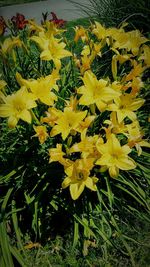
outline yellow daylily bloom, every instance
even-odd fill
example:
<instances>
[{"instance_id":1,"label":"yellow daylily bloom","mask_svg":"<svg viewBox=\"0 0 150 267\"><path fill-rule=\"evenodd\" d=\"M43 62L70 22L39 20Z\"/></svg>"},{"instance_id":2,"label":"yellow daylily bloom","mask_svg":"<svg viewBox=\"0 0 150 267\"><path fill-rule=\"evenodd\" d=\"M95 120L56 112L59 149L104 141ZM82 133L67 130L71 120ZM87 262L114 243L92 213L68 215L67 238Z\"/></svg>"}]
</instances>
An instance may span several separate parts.
<instances>
[{"instance_id":1,"label":"yellow daylily bloom","mask_svg":"<svg viewBox=\"0 0 150 267\"><path fill-rule=\"evenodd\" d=\"M58 144L57 143L56 148L50 148L49 150L49 154L50 158L49 159L49 163L55 162L59 162L61 164L66 168L72 164L72 161L65 157L63 157L67 155L65 154L67 153L63 152L62 148L62 144Z\"/></svg>"},{"instance_id":2,"label":"yellow daylily bloom","mask_svg":"<svg viewBox=\"0 0 150 267\"><path fill-rule=\"evenodd\" d=\"M89 70L91 69L91 65L94 60L96 56L101 56L101 50L104 44L103 43L103 42L96 43L91 40L90 40L89 44L84 46L82 51L81 54L80 60L75 57L74 56L75 63L80 70L81 74L83 75L85 71Z\"/></svg>"},{"instance_id":3,"label":"yellow daylily bloom","mask_svg":"<svg viewBox=\"0 0 150 267\"><path fill-rule=\"evenodd\" d=\"M17 124L20 119L26 122L31 123L32 115L31 117L30 109L31 109L37 106L34 100L33 94L29 93L25 87L22 87L21 89L11 95L6 96L3 100L4 100L4 104L1 104L0 107L0 117L9 117L8 119L8 123L9 127L14 128Z\"/></svg>"},{"instance_id":4,"label":"yellow daylily bloom","mask_svg":"<svg viewBox=\"0 0 150 267\"><path fill-rule=\"evenodd\" d=\"M64 160L63 156L66 154L62 151L62 144L57 144L56 148L50 148L49 151L49 157L50 155L49 163L53 162L57 162L57 161L61 163L61 162L65 161Z\"/></svg>"},{"instance_id":5,"label":"yellow daylily bloom","mask_svg":"<svg viewBox=\"0 0 150 267\"><path fill-rule=\"evenodd\" d=\"M144 43L148 42L149 40L145 37L143 36L139 30L135 30L128 32L127 35L129 42L127 49L128 51L131 50L134 56L138 54L140 46Z\"/></svg>"},{"instance_id":6,"label":"yellow daylily bloom","mask_svg":"<svg viewBox=\"0 0 150 267\"><path fill-rule=\"evenodd\" d=\"M85 187L89 188L90 190L95 191L97 190L96 183L99 180L95 177L90 177L90 172L92 169L94 165L94 163L93 165L94 160L93 158L90 158L86 159L79 159L74 162L67 168L65 168L65 172L67 176L64 180L62 184L62 187L63 189L68 187L69 186L71 196L73 200L77 200L84 190Z\"/></svg>"},{"instance_id":7,"label":"yellow daylily bloom","mask_svg":"<svg viewBox=\"0 0 150 267\"><path fill-rule=\"evenodd\" d=\"M47 112L45 112L47 116L48 117L45 117L41 118L41 122L44 123L44 122L48 124L52 127L56 124L58 117L61 116L62 112L61 111L56 109L57 108L51 107L50 107Z\"/></svg>"},{"instance_id":8,"label":"yellow daylily bloom","mask_svg":"<svg viewBox=\"0 0 150 267\"><path fill-rule=\"evenodd\" d=\"M104 129L109 130L110 130L110 133L118 134L121 133L125 133L127 130L126 126L123 121L119 123L118 121L116 112L112 112L110 115L110 120L105 120L104 123L109 125L109 127Z\"/></svg>"},{"instance_id":9,"label":"yellow daylily bloom","mask_svg":"<svg viewBox=\"0 0 150 267\"><path fill-rule=\"evenodd\" d=\"M73 29L75 30L75 34L74 41L77 42L81 37L81 39L83 42L88 41L88 37L87 32L84 27L80 26L77 26Z\"/></svg>"},{"instance_id":10,"label":"yellow daylily bloom","mask_svg":"<svg viewBox=\"0 0 150 267\"><path fill-rule=\"evenodd\" d=\"M56 124L51 131L50 135L53 137L54 136L61 133L61 134L64 141L72 130L78 131L77 130L77 129L79 125L84 118L86 117L87 111L74 111L67 107L63 110L65 111L60 113L59 116L56 122L57 126Z\"/></svg>"},{"instance_id":11,"label":"yellow daylily bloom","mask_svg":"<svg viewBox=\"0 0 150 267\"><path fill-rule=\"evenodd\" d=\"M124 34L125 32L123 27L118 28L113 27L109 28L107 30L107 36L110 38L108 39L107 40L108 45L112 47L114 51L115 47L114 46L115 40L119 40L120 43L121 41L121 43L125 41L124 38ZM117 49L116 50L117 52Z\"/></svg>"},{"instance_id":12,"label":"yellow daylily bloom","mask_svg":"<svg viewBox=\"0 0 150 267\"><path fill-rule=\"evenodd\" d=\"M123 85L119 82L118 81L114 81L113 83L112 81L111 87L112 89L119 92L120 94L124 89L124 85Z\"/></svg>"},{"instance_id":13,"label":"yellow daylily bloom","mask_svg":"<svg viewBox=\"0 0 150 267\"><path fill-rule=\"evenodd\" d=\"M6 97L2 91L0 91L0 104L1 104L5 103L5 99Z\"/></svg>"},{"instance_id":14,"label":"yellow daylily bloom","mask_svg":"<svg viewBox=\"0 0 150 267\"><path fill-rule=\"evenodd\" d=\"M76 111L77 110L78 100L76 96L71 96L69 100L70 101L66 100L67 107L74 111Z\"/></svg>"},{"instance_id":15,"label":"yellow daylily bloom","mask_svg":"<svg viewBox=\"0 0 150 267\"><path fill-rule=\"evenodd\" d=\"M97 144L97 148L100 153L101 153L101 157L97 160L95 164L106 167L109 171L109 173L112 178L116 178L119 174L119 169L124 170L130 170L136 168L136 165L132 158L131 159L128 155L131 151L130 147L127 145L125 145L121 146L119 141L115 135L113 134L111 134L107 140L108 141L104 144Z\"/></svg>"},{"instance_id":16,"label":"yellow daylily bloom","mask_svg":"<svg viewBox=\"0 0 150 267\"><path fill-rule=\"evenodd\" d=\"M105 44L103 40L101 42L97 43L96 43L92 40L90 40L89 44L83 47L83 49L81 53L82 56L81 57L82 66L81 69L81 74L83 74L86 70L90 70L91 66L91 65L96 57L96 56L100 56L101 58L101 50L102 48Z\"/></svg>"},{"instance_id":17,"label":"yellow daylily bloom","mask_svg":"<svg viewBox=\"0 0 150 267\"><path fill-rule=\"evenodd\" d=\"M133 68L130 72L130 73L125 76L124 81L128 81L132 80L136 77L138 77L142 75L145 69L146 68L141 66L143 65L140 63L139 64L135 61L134 60L133 67Z\"/></svg>"},{"instance_id":18,"label":"yellow daylily bloom","mask_svg":"<svg viewBox=\"0 0 150 267\"><path fill-rule=\"evenodd\" d=\"M120 62L118 63L122 64L127 61L130 60L131 56L130 54L121 54L115 49L113 49L111 50L115 51L116 54L112 57L112 62L111 66L113 77L115 80L117 77L117 63Z\"/></svg>"},{"instance_id":19,"label":"yellow daylily bloom","mask_svg":"<svg viewBox=\"0 0 150 267\"><path fill-rule=\"evenodd\" d=\"M98 152L96 148L96 143L98 140L98 135L93 135L95 136L87 136L82 139L81 142L77 143L76 143L69 149L69 153L81 152L82 153L82 157L84 158L88 158L88 157L92 158L98 154L97 152Z\"/></svg>"},{"instance_id":20,"label":"yellow daylily bloom","mask_svg":"<svg viewBox=\"0 0 150 267\"><path fill-rule=\"evenodd\" d=\"M143 45L142 49L143 51L143 52L139 58L139 60L144 60L144 62L147 68L149 68L150 66L150 47L147 45Z\"/></svg>"},{"instance_id":21,"label":"yellow daylily bloom","mask_svg":"<svg viewBox=\"0 0 150 267\"><path fill-rule=\"evenodd\" d=\"M107 104L110 101L114 99L120 95L120 93L114 90L109 86L107 81L103 79L97 80L97 77L90 71L86 71L83 78L82 79L84 83L84 85L79 88L77 92L82 95L79 100L79 104L87 106L92 104L96 104L96 105L101 112L105 110L106 110Z\"/></svg>"},{"instance_id":22,"label":"yellow daylily bloom","mask_svg":"<svg viewBox=\"0 0 150 267\"><path fill-rule=\"evenodd\" d=\"M44 142L45 142L49 135L48 135L47 131L46 126L45 126L39 125L41 126L33 126L34 129L36 133L34 136L34 137L38 137L39 140L42 145Z\"/></svg>"},{"instance_id":23,"label":"yellow daylily bloom","mask_svg":"<svg viewBox=\"0 0 150 267\"><path fill-rule=\"evenodd\" d=\"M115 40L113 47L117 49L117 48L122 49L126 49L126 51L131 51L134 56L136 56L138 53L141 45L149 40L143 36L142 35L139 30L132 30L134 31L126 32L121 32L117 34L114 34L113 37Z\"/></svg>"},{"instance_id":24,"label":"yellow daylily bloom","mask_svg":"<svg viewBox=\"0 0 150 267\"><path fill-rule=\"evenodd\" d=\"M20 86L24 86L27 87L27 84L28 80L24 79L21 75L20 73L16 72L16 79L18 83Z\"/></svg>"},{"instance_id":25,"label":"yellow daylily bloom","mask_svg":"<svg viewBox=\"0 0 150 267\"><path fill-rule=\"evenodd\" d=\"M41 244L37 242L36 243L30 242L23 247L26 249L39 248L41 247Z\"/></svg>"},{"instance_id":26,"label":"yellow daylily bloom","mask_svg":"<svg viewBox=\"0 0 150 267\"><path fill-rule=\"evenodd\" d=\"M66 30L61 28L57 26L57 24L52 21L50 21L46 20L44 24L45 31L44 33L45 35L48 39L52 37L53 36L57 36L62 33L66 31Z\"/></svg>"},{"instance_id":27,"label":"yellow daylily bloom","mask_svg":"<svg viewBox=\"0 0 150 267\"><path fill-rule=\"evenodd\" d=\"M100 41L102 42L96 43L93 42L92 53L91 54L93 57L93 61L96 56L100 56L101 57L102 56L101 51L102 47L103 49L104 43L105 42Z\"/></svg>"},{"instance_id":28,"label":"yellow daylily bloom","mask_svg":"<svg viewBox=\"0 0 150 267\"><path fill-rule=\"evenodd\" d=\"M80 70L81 74L84 74L85 71L90 70L92 61L93 61L93 59L90 54L90 49L88 45L87 45L85 46L84 46L82 51L81 54L81 59L79 65Z\"/></svg>"},{"instance_id":29,"label":"yellow daylily bloom","mask_svg":"<svg viewBox=\"0 0 150 267\"><path fill-rule=\"evenodd\" d=\"M77 128L77 130L80 134L81 132L81 139L85 139L84 138L86 135L88 128L90 125L94 120L96 116L92 115L93 116L89 116L84 119L84 121L81 121L81 122Z\"/></svg>"},{"instance_id":30,"label":"yellow daylily bloom","mask_svg":"<svg viewBox=\"0 0 150 267\"><path fill-rule=\"evenodd\" d=\"M52 106L57 99L57 97L55 93L50 90L54 89L58 91L58 87L56 83L56 81L59 79L59 75L57 71L55 70L53 70L52 74L49 75L44 77L41 77L37 79L32 79L26 80L22 78L20 74L17 73L16 76L17 80L20 85L24 85L31 90L31 91L34 95L36 100L40 100L44 104Z\"/></svg>"},{"instance_id":31,"label":"yellow daylily bloom","mask_svg":"<svg viewBox=\"0 0 150 267\"><path fill-rule=\"evenodd\" d=\"M127 117L132 120L132 121L136 119L136 115L134 111L135 111L141 107L144 104L145 100L141 98L134 98L132 95L128 94L123 94L125 95L121 95L119 98L115 98L114 101L116 103L110 104L109 104L107 109L111 111L116 111L117 115L118 122L120 123Z\"/></svg>"},{"instance_id":32,"label":"yellow daylily bloom","mask_svg":"<svg viewBox=\"0 0 150 267\"><path fill-rule=\"evenodd\" d=\"M13 38L7 37L4 41L4 42L0 44L0 52L4 55L5 55L12 50L13 47L18 46L18 47L22 46L22 41L18 38L20 37L11 37Z\"/></svg>"},{"instance_id":33,"label":"yellow daylily bloom","mask_svg":"<svg viewBox=\"0 0 150 267\"><path fill-rule=\"evenodd\" d=\"M32 36L31 39L32 40L36 42L38 44L42 51L40 55L40 58L43 60L52 60L54 63L57 69L60 69L61 65L61 59L65 57L72 56L71 52L66 50L65 49L66 44L57 39L52 36L49 38L45 37L41 31L39 34L39 36Z\"/></svg>"},{"instance_id":34,"label":"yellow daylily bloom","mask_svg":"<svg viewBox=\"0 0 150 267\"><path fill-rule=\"evenodd\" d=\"M29 21L28 19L28 27L30 32L33 32L31 31L36 32L34 31L39 32L44 32L44 28L40 25L37 24L34 19L30 19Z\"/></svg>"},{"instance_id":35,"label":"yellow daylily bloom","mask_svg":"<svg viewBox=\"0 0 150 267\"><path fill-rule=\"evenodd\" d=\"M3 99L5 98L4 90L5 92L5 87L7 84L4 80L0 80L0 104L5 102L4 101Z\"/></svg>"},{"instance_id":36,"label":"yellow daylily bloom","mask_svg":"<svg viewBox=\"0 0 150 267\"><path fill-rule=\"evenodd\" d=\"M132 87L131 95L136 96L139 92L142 87L144 87L144 83L142 81L140 77L137 77L133 78L133 79L131 83L130 84L131 89Z\"/></svg>"},{"instance_id":37,"label":"yellow daylily bloom","mask_svg":"<svg viewBox=\"0 0 150 267\"><path fill-rule=\"evenodd\" d=\"M98 22L95 22L95 26L92 31L92 33L96 35L96 37L100 40L106 38L108 35L108 29L107 29Z\"/></svg>"},{"instance_id":38,"label":"yellow daylily bloom","mask_svg":"<svg viewBox=\"0 0 150 267\"><path fill-rule=\"evenodd\" d=\"M134 145L138 153L138 156L140 156L142 152L142 148L140 147L149 147L150 149L150 143L143 139L142 140L144 133L140 128L139 122L137 120L132 123L127 125L126 125L128 132L126 135L127 135L128 139L128 144L130 148L134 147Z\"/></svg>"},{"instance_id":39,"label":"yellow daylily bloom","mask_svg":"<svg viewBox=\"0 0 150 267\"><path fill-rule=\"evenodd\" d=\"M42 36L48 39L52 36L54 36L60 34L60 33L65 31L66 30L59 29L53 22L49 21L46 20L44 24L42 26L37 24L34 19L30 19L32 20L28 20L28 24L29 30L31 33L32 31L37 33L39 34L40 32L40 37L42 37Z\"/></svg>"},{"instance_id":40,"label":"yellow daylily bloom","mask_svg":"<svg viewBox=\"0 0 150 267\"><path fill-rule=\"evenodd\" d=\"M4 89L7 84L4 80L0 80L0 90Z\"/></svg>"}]
</instances>

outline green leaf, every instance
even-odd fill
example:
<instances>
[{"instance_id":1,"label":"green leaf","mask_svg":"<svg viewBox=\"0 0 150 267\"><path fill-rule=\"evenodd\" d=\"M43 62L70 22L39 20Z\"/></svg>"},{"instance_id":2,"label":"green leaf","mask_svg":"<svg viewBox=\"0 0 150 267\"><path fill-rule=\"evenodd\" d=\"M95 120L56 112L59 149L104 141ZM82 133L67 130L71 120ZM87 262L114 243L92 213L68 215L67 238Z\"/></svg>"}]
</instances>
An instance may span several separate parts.
<instances>
[{"instance_id":1,"label":"green leaf","mask_svg":"<svg viewBox=\"0 0 150 267\"><path fill-rule=\"evenodd\" d=\"M7 266L12 267L14 267L14 265L12 257L9 246L9 238L7 234L6 223L5 221L4 221L0 223L0 249L2 253L3 254L1 256L3 260L2 261L5 267Z\"/></svg>"},{"instance_id":2,"label":"green leaf","mask_svg":"<svg viewBox=\"0 0 150 267\"><path fill-rule=\"evenodd\" d=\"M77 245L79 241L79 224L75 219L74 222L74 230L73 243L73 247L74 249Z\"/></svg>"},{"instance_id":3,"label":"green leaf","mask_svg":"<svg viewBox=\"0 0 150 267\"><path fill-rule=\"evenodd\" d=\"M15 208L16 204L14 200L12 200L12 219L15 232L16 235L18 248L24 252L25 254L25 252L22 242L20 229L18 225L17 213Z\"/></svg>"},{"instance_id":4,"label":"green leaf","mask_svg":"<svg viewBox=\"0 0 150 267\"><path fill-rule=\"evenodd\" d=\"M16 259L17 261L21 266L22 267L27 267L29 266L25 263L25 259L22 257L21 252L20 254L16 247L10 246L10 250L12 254Z\"/></svg>"}]
</instances>

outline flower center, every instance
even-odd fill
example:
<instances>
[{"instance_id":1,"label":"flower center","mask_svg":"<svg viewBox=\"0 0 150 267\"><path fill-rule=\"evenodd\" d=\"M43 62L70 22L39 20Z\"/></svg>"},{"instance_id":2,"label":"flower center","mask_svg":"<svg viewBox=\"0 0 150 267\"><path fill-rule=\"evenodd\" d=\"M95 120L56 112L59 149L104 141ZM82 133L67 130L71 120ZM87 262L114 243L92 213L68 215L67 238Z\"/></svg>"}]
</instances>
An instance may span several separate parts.
<instances>
[{"instance_id":1,"label":"flower center","mask_svg":"<svg viewBox=\"0 0 150 267\"><path fill-rule=\"evenodd\" d=\"M79 180L83 180L84 178L84 174L81 172L78 173L78 178Z\"/></svg>"},{"instance_id":2,"label":"flower center","mask_svg":"<svg viewBox=\"0 0 150 267\"><path fill-rule=\"evenodd\" d=\"M25 108L25 103L24 103L21 101L15 101L14 104L14 108L18 114L19 113L23 111L22 110L26 109Z\"/></svg>"}]
</instances>

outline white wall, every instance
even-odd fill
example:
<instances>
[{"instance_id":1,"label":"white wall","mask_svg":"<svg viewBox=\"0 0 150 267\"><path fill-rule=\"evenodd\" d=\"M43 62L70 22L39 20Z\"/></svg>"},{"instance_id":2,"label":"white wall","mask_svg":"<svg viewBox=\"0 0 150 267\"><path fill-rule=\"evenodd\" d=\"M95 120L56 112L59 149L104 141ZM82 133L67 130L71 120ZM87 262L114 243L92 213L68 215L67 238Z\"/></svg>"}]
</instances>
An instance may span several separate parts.
<instances>
[{"instance_id":1,"label":"white wall","mask_svg":"<svg viewBox=\"0 0 150 267\"><path fill-rule=\"evenodd\" d=\"M36 2L24 4L20 4L11 6L1 7L0 10L0 15L4 17L5 19L9 19L13 16L18 12L24 14L27 19L35 18L37 22L40 22L42 18L42 12L44 13L48 11L49 13L52 11L56 13L58 17L58 18L66 20L71 20L79 18L86 16L82 11L73 4L69 2L66 0L46 0L44 1ZM79 3L88 5L89 0L74 0Z\"/></svg>"}]
</instances>

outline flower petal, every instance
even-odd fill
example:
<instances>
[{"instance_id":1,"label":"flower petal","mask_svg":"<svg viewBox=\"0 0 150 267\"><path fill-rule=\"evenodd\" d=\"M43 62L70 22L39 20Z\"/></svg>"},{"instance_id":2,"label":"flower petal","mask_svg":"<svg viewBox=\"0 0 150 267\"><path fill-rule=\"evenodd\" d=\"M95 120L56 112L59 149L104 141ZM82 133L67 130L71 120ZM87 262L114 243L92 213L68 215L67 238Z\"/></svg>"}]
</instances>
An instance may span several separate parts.
<instances>
[{"instance_id":1,"label":"flower petal","mask_svg":"<svg viewBox=\"0 0 150 267\"><path fill-rule=\"evenodd\" d=\"M66 177L62 183L62 187L63 189L67 188L70 184L71 183L71 179L68 177Z\"/></svg>"},{"instance_id":2,"label":"flower petal","mask_svg":"<svg viewBox=\"0 0 150 267\"><path fill-rule=\"evenodd\" d=\"M18 122L18 119L16 117L12 116L11 115L8 119L8 126L11 128L15 128Z\"/></svg>"},{"instance_id":3,"label":"flower petal","mask_svg":"<svg viewBox=\"0 0 150 267\"><path fill-rule=\"evenodd\" d=\"M96 185L91 177L88 177L85 182L86 187L92 190L92 191L96 191L97 190L97 186Z\"/></svg>"},{"instance_id":4,"label":"flower petal","mask_svg":"<svg viewBox=\"0 0 150 267\"><path fill-rule=\"evenodd\" d=\"M73 200L75 200L79 198L79 197L82 193L84 189L85 185L84 183L74 183L76 184L71 184L70 187L70 193Z\"/></svg>"},{"instance_id":5,"label":"flower petal","mask_svg":"<svg viewBox=\"0 0 150 267\"><path fill-rule=\"evenodd\" d=\"M119 174L119 169L115 166L111 166L109 169L109 173L112 178L117 178Z\"/></svg>"},{"instance_id":6,"label":"flower petal","mask_svg":"<svg viewBox=\"0 0 150 267\"><path fill-rule=\"evenodd\" d=\"M136 164L133 159L132 159L129 157L121 157L123 158L118 158L120 159L116 160L116 165L119 169L124 170L130 170L136 168Z\"/></svg>"},{"instance_id":7,"label":"flower petal","mask_svg":"<svg viewBox=\"0 0 150 267\"><path fill-rule=\"evenodd\" d=\"M20 120L21 118L24 122L25 121L29 123L31 123L32 117L31 118L31 114L28 110L24 110L19 114Z\"/></svg>"}]
</instances>

